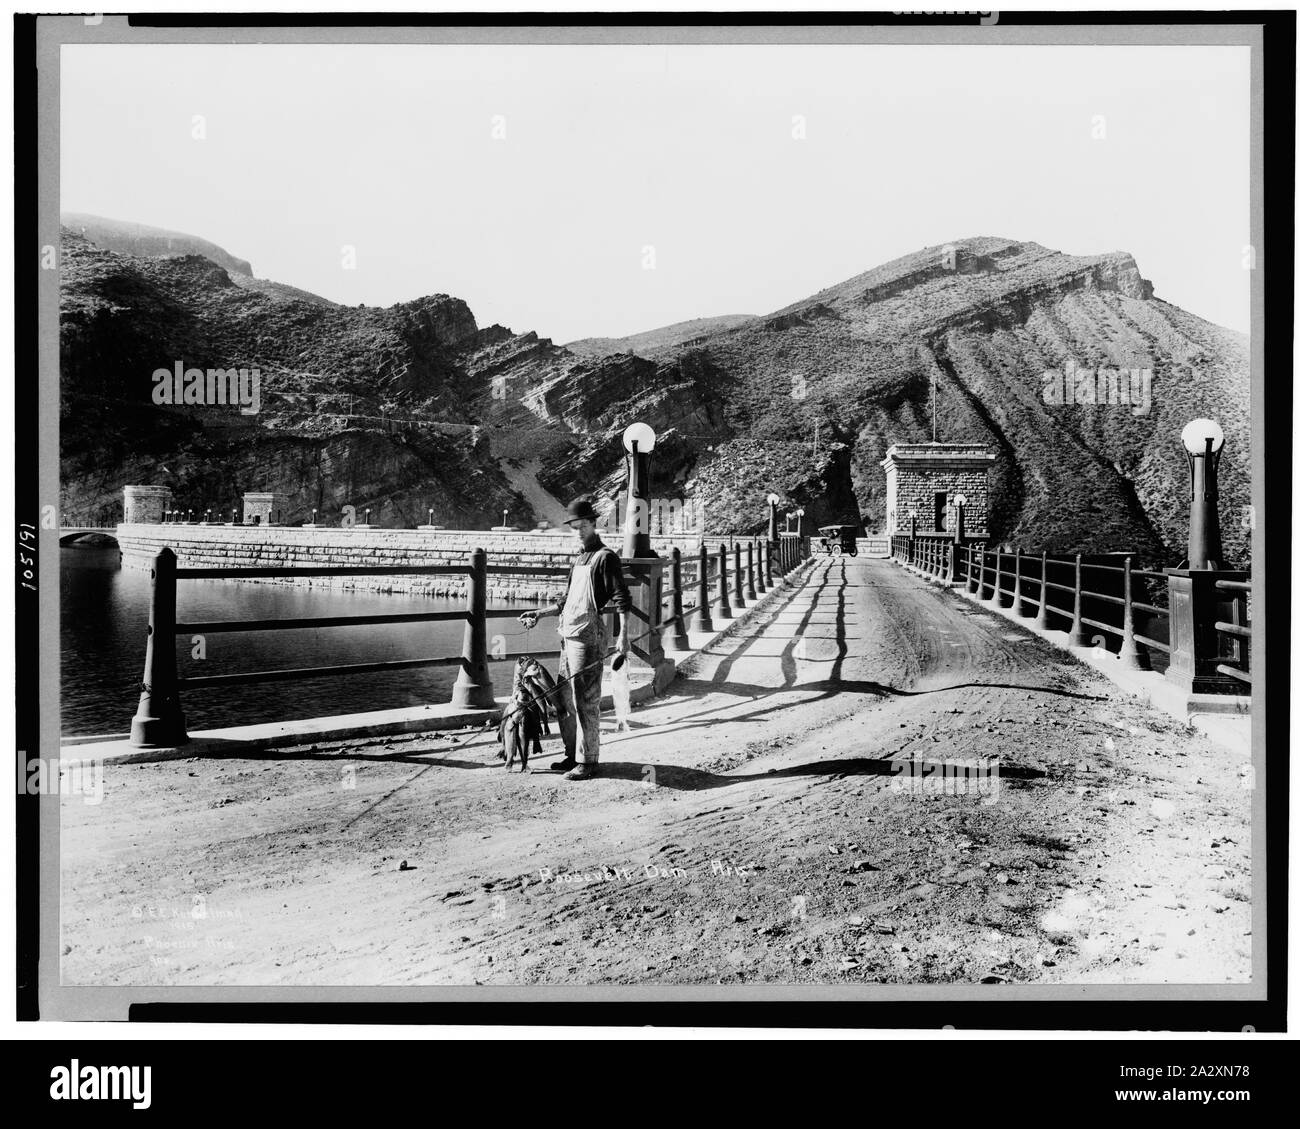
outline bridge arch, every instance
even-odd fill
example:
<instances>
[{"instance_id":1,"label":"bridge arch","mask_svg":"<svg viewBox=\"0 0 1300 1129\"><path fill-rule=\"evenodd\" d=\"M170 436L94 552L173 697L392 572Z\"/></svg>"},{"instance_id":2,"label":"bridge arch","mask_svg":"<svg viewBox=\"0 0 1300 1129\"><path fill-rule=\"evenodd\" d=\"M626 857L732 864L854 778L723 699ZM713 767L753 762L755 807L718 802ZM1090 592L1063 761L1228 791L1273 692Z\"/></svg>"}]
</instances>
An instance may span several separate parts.
<instances>
[{"instance_id":1,"label":"bridge arch","mask_svg":"<svg viewBox=\"0 0 1300 1129\"><path fill-rule=\"evenodd\" d=\"M102 528L81 528L77 529L60 529L59 546L65 546L75 544L120 548L114 529Z\"/></svg>"}]
</instances>

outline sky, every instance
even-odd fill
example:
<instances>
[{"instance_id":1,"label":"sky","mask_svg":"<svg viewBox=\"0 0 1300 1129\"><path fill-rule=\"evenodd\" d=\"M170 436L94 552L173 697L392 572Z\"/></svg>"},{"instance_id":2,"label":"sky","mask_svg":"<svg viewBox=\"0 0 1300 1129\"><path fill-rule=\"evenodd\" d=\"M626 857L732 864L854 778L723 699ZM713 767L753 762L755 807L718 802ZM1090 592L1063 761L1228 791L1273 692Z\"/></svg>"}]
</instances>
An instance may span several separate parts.
<instances>
[{"instance_id":1,"label":"sky","mask_svg":"<svg viewBox=\"0 0 1300 1129\"><path fill-rule=\"evenodd\" d=\"M900 255L969 236L1002 236L1076 254L1128 251L1160 297L1224 327L1249 329L1249 56L1247 47L782 46L70 45L62 47L60 207L198 235L251 262L254 273L346 304L387 305L438 292L464 298L481 326L497 323L564 342L586 336L621 336L697 317L770 312Z\"/></svg>"}]
</instances>

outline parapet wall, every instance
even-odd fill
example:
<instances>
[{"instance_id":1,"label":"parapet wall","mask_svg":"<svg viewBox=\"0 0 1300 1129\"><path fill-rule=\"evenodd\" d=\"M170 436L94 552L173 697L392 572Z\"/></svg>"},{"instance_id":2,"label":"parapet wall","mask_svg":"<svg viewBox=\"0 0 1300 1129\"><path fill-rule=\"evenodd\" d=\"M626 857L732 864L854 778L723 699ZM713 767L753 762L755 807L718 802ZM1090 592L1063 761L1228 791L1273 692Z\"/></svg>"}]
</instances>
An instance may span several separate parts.
<instances>
[{"instance_id":1,"label":"parapet wall","mask_svg":"<svg viewBox=\"0 0 1300 1129\"><path fill-rule=\"evenodd\" d=\"M462 564L473 549L485 549L489 565L516 564L522 567L569 567L577 550L576 537L568 530L544 533L491 531L403 530L361 526L320 528L184 524L121 524L116 531L124 567L149 569L154 555L165 546L172 548L182 568L298 568L330 566L409 566ZM360 576L251 581L434 596L463 595L466 580L460 575L425 576ZM553 578L489 573L489 599L539 601L562 595L564 576ZM680 537L651 537L655 550L665 557L676 544L686 556L698 551L699 537L688 535ZM705 540L712 553L725 539L708 536Z\"/></svg>"}]
</instances>

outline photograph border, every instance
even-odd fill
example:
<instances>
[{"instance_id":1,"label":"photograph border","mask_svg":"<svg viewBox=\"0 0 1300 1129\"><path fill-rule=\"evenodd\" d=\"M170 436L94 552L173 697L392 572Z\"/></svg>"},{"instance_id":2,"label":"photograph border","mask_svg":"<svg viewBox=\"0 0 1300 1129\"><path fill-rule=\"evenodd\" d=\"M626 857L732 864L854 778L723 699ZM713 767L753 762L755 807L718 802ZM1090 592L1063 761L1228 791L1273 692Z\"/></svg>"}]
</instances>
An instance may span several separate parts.
<instances>
[{"instance_id":1,"label":"photograph border","mask_svg":"<svg viewBox=\"0 0 1300 1129\"><path fill-rule=\"evenodd\" d=\"M1256 507L1255 630L1260 640L1252 702L1252 747L1257 781L1252 814L1254 980L1249 985L1015 985L402 987L86 987L58 983L59 796L16 795L18 887L18 1018L167 1021L382 1023L625 1024L814 1027L932 1027L1033 1029L1283 1030L1285 1026L1289 789L1291 458L1286 472L1265 477L1266 454L1291 453L1294 221L1295 12L1003 12L994 26L962 18L826 13L721 13L532 14L436 16L313 13L109 16L90 28L79 15L15 17L15 246L26 250L15 266L15 520L41 530L41 508L59 501L58 272L36 268L28 254L59 243L59 48L66 43L148 42L767 43L1191 43L1251 47L1251 243L1259 251L1251 301L1252 497ZM55 625L58 618L57 528L39 532L39 594L23 590L15 573L17 752L19 779L31 754L58 756L59 657ZM1267 741L1266 701L1279 734Z\"/></svg>"}]
</instances>

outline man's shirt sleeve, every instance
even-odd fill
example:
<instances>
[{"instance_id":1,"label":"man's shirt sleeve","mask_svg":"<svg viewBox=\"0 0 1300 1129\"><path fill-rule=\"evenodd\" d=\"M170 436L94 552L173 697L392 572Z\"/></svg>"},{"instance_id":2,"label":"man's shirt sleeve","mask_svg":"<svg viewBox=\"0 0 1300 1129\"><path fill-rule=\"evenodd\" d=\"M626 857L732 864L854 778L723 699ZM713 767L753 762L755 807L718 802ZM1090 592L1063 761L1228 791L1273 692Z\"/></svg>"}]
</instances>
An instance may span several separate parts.
<instances>
[{"instance_id":1,"label":"man's shirt sleeve","mask_svg":"<svg viewBox=\"0 0 1300 1129\"><path fill-rule=\"evenodd\" d=\"M623 614L631 609L631 599L623 574L619 557L615 552L609 550L601 554L597 572L597 577L600 589L599 596L602 610L611 609Z\"/></svg>"}]
</instances>

